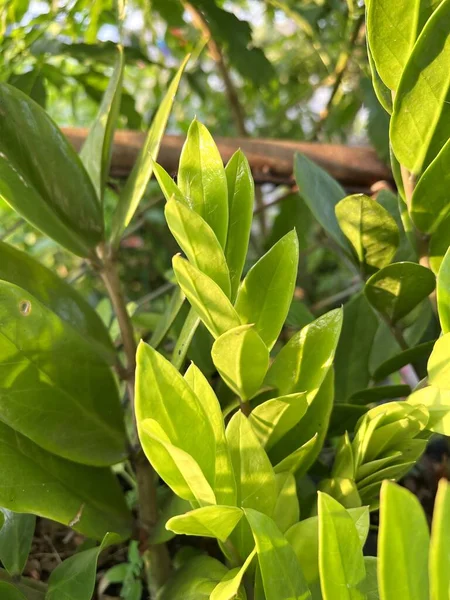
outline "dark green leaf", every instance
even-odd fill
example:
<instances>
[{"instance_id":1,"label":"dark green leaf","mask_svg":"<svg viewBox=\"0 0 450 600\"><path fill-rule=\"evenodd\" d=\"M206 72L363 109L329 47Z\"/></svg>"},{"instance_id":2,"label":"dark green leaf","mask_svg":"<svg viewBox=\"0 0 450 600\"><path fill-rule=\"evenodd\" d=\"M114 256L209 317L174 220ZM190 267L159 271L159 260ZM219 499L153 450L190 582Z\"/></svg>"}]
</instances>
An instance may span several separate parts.
<instances>
[{"instance_id":1,"label":"dark green leaf","mask_svg":"<svg viewBox=\"0 0 450 600\"><path fill-rule=\"evenodd\" d=\"M0 510L3 514L4 520L3 524L0 530L0 560L5 568L11 576L20 576L24 569L28 558L35 529L35 524L36 520L35 515L15 513L2 507Z\"/></svg>"},{"instance_id":2,"label":"dark green leaf","mask_svg":"<svg viewBox=\"0 0 450 600\"><path fill-rule=\"evenodd\" d=\"M425 342L402 352L389 359L378 367L373 374L373 380L380 381L399 370L405 366L423 358L428 358L436 341Z\"/></svg>"}]
</instances>

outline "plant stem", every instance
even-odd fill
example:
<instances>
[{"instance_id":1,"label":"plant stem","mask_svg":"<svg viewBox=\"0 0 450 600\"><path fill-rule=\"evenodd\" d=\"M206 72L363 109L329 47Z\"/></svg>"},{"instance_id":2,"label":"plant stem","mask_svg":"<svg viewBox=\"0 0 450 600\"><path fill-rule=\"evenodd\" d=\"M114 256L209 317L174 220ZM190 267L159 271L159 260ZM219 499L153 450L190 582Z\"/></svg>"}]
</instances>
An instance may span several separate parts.
<instances>
[{"instance_id":1,"label":"plant stem","mask_svg":"<svg viewBox=\"0 0 450 600\"><path fill-rule=\"evenodd\" d=\"M140 446L132 452L131 461L135 469L139 503L139 535L140 547L143 557L148 588L151 598L155 598L158 591L167 580L170 573L170 560L166 544L149 544L149 539L158 519L155 474ZM134 388L136 361L136 346L133 326L126 307L126 302L117 269L117 264L110 248L102 246L97 249L101 263L97 268L110 298L120 329L126 361L125 377L128 395L135 422Z\"/></svg>"}]
</instances>

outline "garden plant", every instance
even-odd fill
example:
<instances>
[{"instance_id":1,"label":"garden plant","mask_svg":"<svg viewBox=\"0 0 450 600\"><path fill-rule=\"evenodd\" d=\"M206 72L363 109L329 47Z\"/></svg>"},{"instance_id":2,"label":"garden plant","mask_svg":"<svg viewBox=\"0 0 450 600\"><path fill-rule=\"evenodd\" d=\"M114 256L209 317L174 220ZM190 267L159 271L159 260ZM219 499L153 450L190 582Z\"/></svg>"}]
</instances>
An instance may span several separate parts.
<instances>
[{"instance_id":1,"label":"garden plant","mask_svg":"<svg viewBox=\"0 0 450 600\"><path fill-rule=\"evenodd\" d=\"M0 83L0 196L19 216L76 257L81 257L108 297L113 312L109 321L72 285L24 251L0 241L0 563L0 600L91 600L97 588L97 564L102 552L128 545L128 562L113 568L124 598L243 600L450 600L450 487L444 478L439 482L431 529L417 496L397 483L415 466L434 437L450 433L450 0L365 0L367 48L374 91L390 122L390 163L397 190L384 188L372 194L348 194L337 181L304 155L295 155L294 171L305 222L297 232L288 212L278 220L279 231L255 260L251 247L255 194L251 168L243 151L237 150L225 166L209 129L197 118L190 123L175 180L158 162L158 151L189 57L182 62L158 107L135 166L123 186L112 186L109 178L114 136L120 112L125 57L119 43L112 73L95 121L79 155L43 108L15 85ZM168 277L171 297L145 337L120 277L120 247L154 176L164 197L164 220L178 247ZM316 230L353 279L353 296L313 315L305 310L299 318L296 291L305 264L304 229ZM23 576L37 516L61 522L87 538L82 548L59 564L45 584ZM370 556L366 539L376 530L379 548Z\"/></svg>"}]
</instances>

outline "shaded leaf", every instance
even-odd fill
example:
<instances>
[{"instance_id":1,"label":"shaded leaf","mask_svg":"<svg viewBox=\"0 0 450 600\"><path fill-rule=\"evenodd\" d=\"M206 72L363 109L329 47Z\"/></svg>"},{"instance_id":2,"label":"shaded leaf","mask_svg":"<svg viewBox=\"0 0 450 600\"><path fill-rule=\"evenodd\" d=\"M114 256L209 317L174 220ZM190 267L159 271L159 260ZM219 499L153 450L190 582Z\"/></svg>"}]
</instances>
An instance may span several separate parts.
<instances>
[{"instance_id":1,"label":"shaded leaf","mask_svg":"<svg viewBox=\"0 0 450 600\"><path fill-rule=\"evenodd\" d=\"M166 523L166 528L178 534L217 538L224 543L240 520L243 515L242 511L236 507L216 505L218 506L207 506L188 512L183 515L173 517Z\"/></svg>"},{"instance_id":2,"label":"shaded leaf","mask_svg":"<svg viewBox=\"0 0 450 600\"><path fill-rule=\"evenodd\" d=\"M25 568L30 551L35 529L36 517L30 514L21 514L13 512L4 508L0 508L4 519L0 532L0 560L5 568L11 576L20 576Z\"/></svg>"}]
</instances>

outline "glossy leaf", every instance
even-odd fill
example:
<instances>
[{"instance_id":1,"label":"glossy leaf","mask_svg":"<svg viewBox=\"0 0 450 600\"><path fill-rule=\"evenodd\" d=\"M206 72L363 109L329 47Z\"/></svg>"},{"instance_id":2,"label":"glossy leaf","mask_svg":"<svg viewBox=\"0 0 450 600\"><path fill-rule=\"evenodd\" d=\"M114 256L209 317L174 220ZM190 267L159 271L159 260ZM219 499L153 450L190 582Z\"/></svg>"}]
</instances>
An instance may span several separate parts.
<instances>
[{"instance_id":1,"label":"glossy leaf","mask_svg":"<svg viewBox=\"0 0 450 600\"><path fill-rule=\"evenodd\" d=\"M364 593L367 600L379 600L379 593L377 575L378 562L376 557L366 556L364 558L364 564L366 573L366 577L365 581L361 584L361 591Z\"/></svg>"},{"instance_id":2,"label":"glossy leaf","mask_svg":"<svg viewBox=\"0 0 450 600\"><path fill-rule=\"evenodd\" d=\"M268 451L291 429L299 422L306 412L308 408L308 404L305 393L295 393L288 395L271 399L255 407L249 417L251 425L263 447Z\"/></svg>"},{"instance_id":3,"label":"glossy leaf","mask_svg":"<svg viewBox=\"0 0 450 600\"><path fill-rule=\"evenodd\" d=\"M191 263L196 266L199 270L216 282L226 295L230 297L230 276L224 253L215 234L206 221L193 210L184 204L175 200L169 200L166 205L165 210L166 221L173 235Z\"/></svg>"},{"instance_id":4,"label":"glossy leaf","mask_svg":"<svg viewBox=\"0 0 450 600\"><path fill-rule=\"evenodd\" d=\"M427 522L419 501L411 492L395 484L385 481L381 489L378 572L381 600L392 600L400 598L407 600L429 600L428 566L429 534Z\"/></svg>"},{"instance_id":5,"label":"glossy leaf","mask_svg":"<svg viewBox=\"0 0 450 600\"><path fill-rule=\"evenodd\" d=\"M209 420L215 436L215 475L214 490L218 503L233 506L236 502L236 485L229 451L225 434L224 422L220 405L216 395L203 374L194 364L191 364L185 374L184 378L202 404Z\"/></svg>"},{"instance_id":6,"label":"glossy leaf","mask_svg":"<svg viewBox=\"0 0 450 600\"><path fill-rule=\"evenodd\" d=\"M389 265L371 276L365 287L365 294L372 306L386 317L394 324L405 316L435 289L435 277L430 270L415 263L403 262Z\"/></svg>"},{"instance_id":7,"label":"glossy leaf","mask_svg":"<svg viewBox=\"0 0 450 600\"><path fill-rule=\"evenodd\" d=\"M74 461L99 466L114 464L124 459L126 455L126 444L122 413L116 385L110 370L73 327L62 320L26 291L12 284L0 281L0 336L2 340L0 354L0 406L2 413L2 421L49 451Z\"/></svg>"},{"instance_id":8,"label":"glossy leaf","mask_svg":"<svg viewBox=\"0 0 450 600\"><path fill-rule=\"evenodd\" d=\"M286 472L276 474L276 481L278 493L277 499L273 515L273 519L280 531L284 533L292 526L299 521L300 515L300 509L297 494L297 490L296 481L292 473Z\"/></svg>"},{"instance_id":9,"label":"glossy leaf","mask_svg":"<svg viewBox=\"0 0 450 600\"><path fill-rule=\"evenodd\" d=\"M232 600L237 597L243 578L252 561L256 554L256 547L253 552L249 554L242 567L233 569L228 572L220 583L216 587L210 597L210 600Z\"/></svg>"},{"instance_id":10,"label":"glossy leaf","mask_svg":"<svg viewBox=\"0 0 450 600\"><path fill-rule=\"evenodd\" d=\"M178 569L171 577L167 583L160 592L160 596L159 600L209 600L213 591L227 573L227 569L220 561L208 556L196 556Z\"/></svg>"},{"instance_id":11,"label":"glossy leaf","mask_svg":"<svg viewBox=\"0 0 450 600\"><path fill-rule=\"evenodd\" d=\"M91 128L80 153L80 157L91 179L99 199L103 200L104 189L108 178L111 160L114 132L120 109L124 66L124 53L122 47L118 45L116 62L107 88L104 95L94 123Z\"/></svg>"},{"instance_id":12,"label":"glossy leaf","mask_svg":"<svg viewBox=\"0 0 450 600\"><path fill-rule=\"evenodd\" d=\"M49 579L46 600L83 600L91 600L93 596L96 581L98 557L103 550L112 544L116 543L121 540L115 534L107 534L103 540L100 546L79 552L65 560L54 569L51 574Z\"/></svg>"},{"instance_id":13,"label":"glossy leaf","mask_svg":"<svg viewBox=\"0 0 450 600\"><path fill-rule=\"evenodd\" d=\"M414 392L408 399L408 403L426 407L430 417L427 426L427 430L444 435L450 436L450 390L446 390L431 386L427 386Z\"/></svg>"},{"instance_id":14,"label":"glossy leaf","mask_svg":"<svg viewBox=\"0 0 450 600\"><path fill-rule=\"evenodd\" d=\"M317 432L313 437L302 445L275 464L274 469L275 473L278 474L288 472L295 475L299 471L303 474L307 471L320 451L320 446L318 442L319 438L319 434ZM277 462L275 458L273 462Z\"/></svg>"},{"instance_id":15,"label":"glossy leaf","mask_svg":"<svg viewBox=\"0 0 450 600\"><path fill-rule=\"evenodd\" d=\"M450 332L450 246L444 257L437 276L437 300L440 323L444 334Z\"/></svg>"},{"instance_id":16,"label":"glossy leaf","mask_svg":"<svg viewBox=\"0 0 450 600\"><path fill-rule=\"evenodd\" d=\"M168 174L162 166L156 163L153 163L153 168L155 176L167 202L173 199L178 202L185 204L186 206L190 206L189 205L186 199L171 176Z\"/></svg>"},{"instance_id":17,"label":"glossy leaf","mask_svg":"<svg viewBox=\"0 0 450 600\"><path fill-rule=\"evenodd\" d=\"M26 600L26 596L23 595L21 591L20 591L14 586L8 583L0 581L0 593L2 600Z\"/></svg>"},{"instance_id":18,"label":"glossy leaf","mask_svg":"<svg viewBox=\"0 0 450 600\"><path fill-rule=\"evenodd\" d=\"M223 542L225 542L240 520L243 515L242 511L236 507L216 505L217 506L207 506L188 512L183 515L173 517L167 522L166 527L177 534L181 534L216 538Z\"/></svg>"},{"instance_id":19,"label":"glossy leaf","mask_svg":"<svg viewBox=\"0 0 450 600\"><path fill-rule=\"evenodd\" d=\"M162 456L167 456L167 447L162 450L160 442L155 442L149 434L161 437L155 430L149 430L147 421L154 420L169 439L160 438L190 456L197 463L210 485L214 485L215 469L215 439L213 429L206 414L204 406L178 371L162 355L141 341L137 353L136 390L135 408L139 435L145 452L147 456L161 476L168 471L174 470L175 477L183 483L184 477L168 458L168 464L161 464ZM189 500L193 497L186 491L181 495L177 489L173 490L182 497ZM195 429L186 425L195 423Z\"/></svg>"},{"instance_id":20,"label":"glossy leaf","mask_svg":"<svg viewBox=\"0 0 450 600\"><path fill-rule=\"evenodd\" d=\"M347 512L334 498L319 492L318 503L319 529L319 562L321 587L324 600L332 600L336 598L360 600L364 600L365 596L359 589L365 579L365 571L363 555L358 534L352 518Z\"/></svg>"},{"instance_id":21,"label":"glossy leaf","mask_svg":"<svg viewBox=\"0 0 450 600\"><path fill-rule=\"evenodd\" d=\"M435 232L432 234L429 245L429 257L430 267L435 274L438 274L440 268L446 253L450 245L450 215L447 215L437 228Z\"/></svg>"},{"instance_id":22,"label":"glossy leaf","mask_svg":"<svg viewBox=\"0 0 450 600\"><path fill-rule=\"evenodd\" d=\"M276 243L248 272L239 290L236 301L235 308L243 324L253 323L257 331L269 349L273 347L279 335L285 321L292 300L297 274L299 251L297 233L293 230Z\"/></svg>"},{"instance_id":23,"label":"glossy leaf","mask_svg":"<svg viewBox=\"0 0 450 600\"><path fill-rule=\"evenodd\" d=\"M90 179L74 149L42 108L17 89L2 82L0 86L0 196L22 216L34 226L76 254L86 257L101 240L103 233L103 219L100 206Z\"/></svg>"},{"instance_id":24,"label":"glossy leaf","mask_svg":"<svg viewBox=\"0 0 450 600\"><path fill-rule=\"evenodd\" d=\"M447 168L450 160L450 142L447 142L439 153L420 178L414 190L411 201L410 215L417 228L422 232L430 234L434 232L444 220L449 213L447 193L448 186L450 179Z\"/></svg>"},{"instance_id":25,"label":"glossy leaf","mask_svg":"<svg viewBox=\"0 0 450 600\"><path fill-rule=\"evenodd\" d=\"M216 338L230 329L240 326L242 324L238 314L225 294L215 282L196 268L187 261L176 255L173 259L173 267L178 283L194 309L212 335Z\"/></svg>"},{"instance_id":26,"label":"glossy leaf","mask_svg":"<svg viewBox=\"0 0 450 600\"><path fill-rule=\"evenodd\" d=\"M318 391L332 364L342 325L343 314L341 309L335 309L321 316L295 334L277 355L268 372L265 383L276 388L281 396L297 392L306 392L309 404Z\"/></svg>"},{"instance_id":27,"label":"glossy leaf","mask_svg":"<svg viewBox=\"0 0 450 600\"><path fill-rule=\"evenodd\" d=\"M11 576L20 576L24 570L30 551L35 529L36 517L30 514L19 514L3 508L0 509L3 514L4 521L0 531L0 561Z\"/></svg>"},{"instance_id":28,"label":"glossy leaf","mask_svg":"<svg viewBox=\"0 0 450 600\"><path fill-rule=\"evenodd\" d=\"M225 255L230 272L231 284L231 299L235 299L238 289L245 261L250 235L253 214L254 194L254 182L248 162L241 150L237 150L226 165L225 171L227 180L228 196L229 225L225 250Z\"/></svg>"},{"instance_id":29,"label":"glossy leaf","mask_svg":"<svg viewBox=\"0 0 450 600\"><path fill-rule=\"evenodd\" d=\"M445 479L441 479L438 488L434 508L429 561L430 585L430 598L433 600L447 600L450 588L450 541L447 533L450 527L450 488L448 483Z\"/></svg>"},{"instance_id":30,"label":"glossy leaf","mask_svg":"<svg viewBox=\"0 0 450 600\"><path fill-rule=\"evenodd\" d=\"M384 83L379 74L374 61L372 52L369 44L367 44L367 48L368 60L371 72L372 78L372 85L376 96L378 100L381 105L389 115L392 114L393 107L392 96L391 92L387 86Z\"/></svg>"},{"instance_id":31,"label":"glossy leaf","mask_svg":"<svg viewBox=\"0 0 450 600\"><path fill-rule=\"evenodd\" d=\"M361 265L366 265L371 271L385 267L392 261L399 244L399 233L397 225L393 218L377 201L361 194L346 197L337 204L335 208L336 216L340 227L352 246Z\"/></svg>"},{"instance_id":32,"label":"glossy leaf","mask_svg":"<svg viewBox=\"0 0 450 600\"><path fill-rule=\"evenodd\" d=\"M443 0L425 25L413 49L400 81L394 103L394 111L392 116L390 137L394 153L401 164L413 173L418 174L434 160L450 136L449 113L448 95L450 84L450 41L448 34L450 23L450 0Z\"/></svg>"},{"instance_id":33,"label":"glossy leaf","mask_svg":"<svg viewBox=\"0 0 450 600\"><path fill-rule=\"evenodd\" d=\"M189 59L188 55L182 63L178 71L170 84L164 97L159 106L149 130L144 146L141 150L131 173L121 193L120 198L113 215L111 241L113 245L117 246L125 229L129 224L144 194L153 172L153 166L157 156L181 77Z\"/></svg>"},{"instance_id":34,"label":"glossy leaf","mask_svg":"<svg viewBox=\"0 0 450 600\"><path fill-rule=\"evenodd\" d=\"M298 561L292 547L270 517L248 507L244 512L252 530L255 542L265 595L267 600L304 600L312 598Z\"/></svg>"},{"instance_id":35,"label":"glossy leaf","mask_svg":"<svg viewBox=\"0 0 450 600\"><path fill-rule=\"evenodd\" d=\"M447 333L437 340L434 347L428 362L428 380L431 385L441 389L450 390L450 333Z\"/></svg>"},{"instance_id":36,"label":"glossy leaf","mask_svg":"<svg viewBox=\"0 0 450 600\"><path fill-rule=\"evenodd\" d=\"M16 285L26 290L49 309L73 327L94 346L98 349L99 353L104 354L111 363L114 358L114 349L107 330L99 316L89 304L67 283L28 254L20 251L4 242L0 242L0 279Z\"/></svg>"},{"instance_id":37,"label":"glossy leaf","mask_svg":"<svg viewBox=\"0 0 450 600\"><path fill-rule=\"evenodd\" d=\"M125 538L130 534L131 519L121 489L116 479L109 469L84 466L64 459L47 452L22 435L14 431L5 424L0 423L0 468L4 478L0 491L0 505L15 512L24 513L31 513L57 521L66 525L70 523L74 529L92 538L101 539L109 531L113 531Z\"/></svg>"},{"instance_id":38,"label":"glossy leaf","mask_svg":"<svg viewBox=\"0 0 450 600\"><path fill-rule=\"evenodd\" d=\"M295 178L301 194L315 218L325 230L341 248L350 254L350 247L338 223L335 213L335 207L346 195L344 189L328 173L305 156L297 153L294 159L294 170Z\"/></svg>"},{"instance_id":39,"label":"glossy leaf","mask_svg":"<svg viewBox=\"0 0 450 600\"><path fill-rule=\"evenodd\" d=\"M226 243L228 228L228 201L227 180L221 156L211 135L204 125L194 120L189 129L186 141L181 152L178 176L178 186L191 208L201 216L210 226L215 233L220 244L224 248Z\"/></svg>"},{"instance_id":40,"label":"glossy leaf","mask_svg":"<svg viewBox=\"0 0 450 600\"><path fill-rule=\"evenodd\" d=\"M166 309L159 319L148 344L154 348L157 348L167 334L180 311L185 299L184 295L179 288L175 288Z\"/></svg>"},{"instance_id":41,"label":"glossy leaf","mask_svg":"<svg viewBox=\"0 0 450 600\"><path fill-rule=\"evenodd\" d=\"M172 355L171 363L179 370L185 362L185 359L200 323L200 319L195 311L191 306L175 345Z\"/></svg>"},{"instance_id":42,"label":"glossy leaf","mask_svg":"<svg viewBox=\"0 0 450 600\"><path fill-rule=\"evenodd\" d=\"M246 401L253 397L261 387L269 365L269 350L258 334L253 325L244 325L228 331L220 336L214 343L211 354L214 364L223 380L242 400Z\"/></svg>"}]
</instances>

